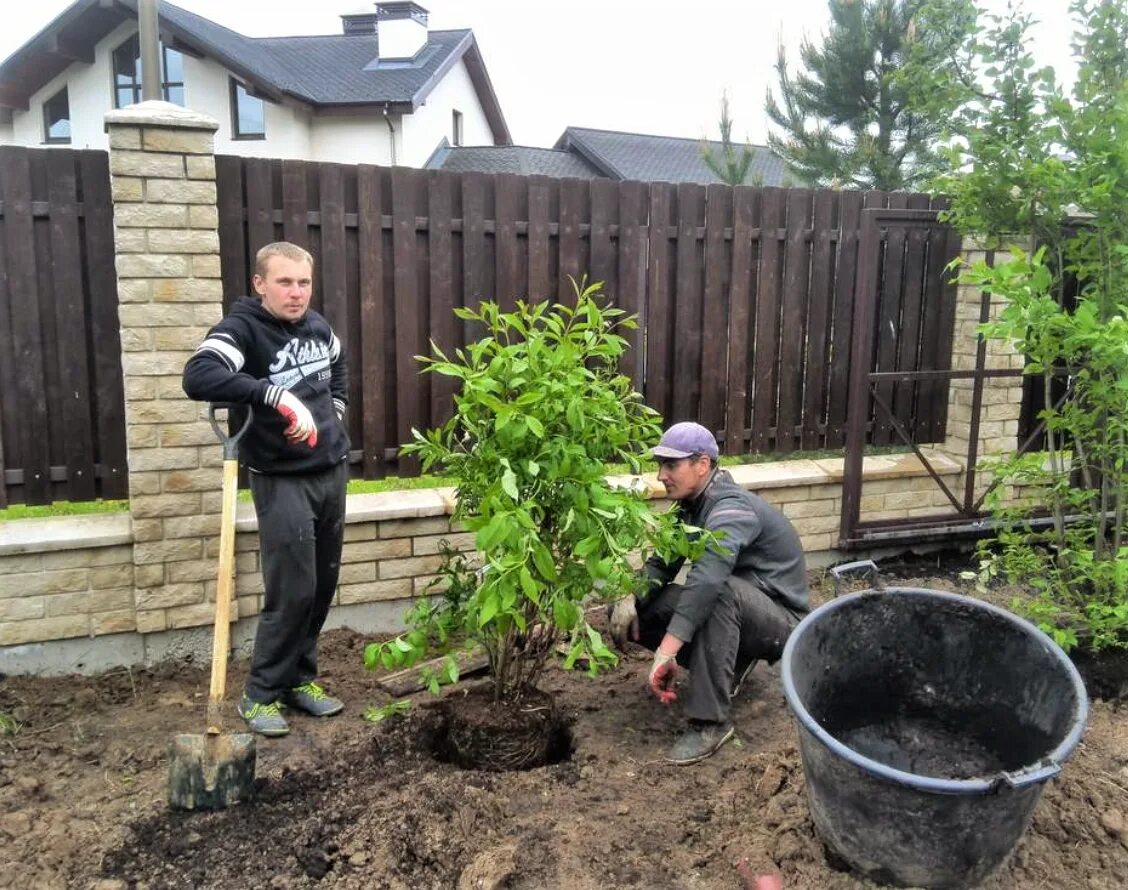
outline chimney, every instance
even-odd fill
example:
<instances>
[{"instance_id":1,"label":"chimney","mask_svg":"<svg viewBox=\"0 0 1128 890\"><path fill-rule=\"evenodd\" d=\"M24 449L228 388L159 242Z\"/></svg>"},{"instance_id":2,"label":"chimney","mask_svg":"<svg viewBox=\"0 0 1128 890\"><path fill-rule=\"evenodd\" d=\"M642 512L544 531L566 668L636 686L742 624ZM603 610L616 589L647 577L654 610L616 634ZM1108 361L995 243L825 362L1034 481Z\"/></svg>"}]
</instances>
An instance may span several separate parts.
<instances>
[{"instance_id":1,"label":"chimney","mask_svg":"<svg viewBox=\"0 0 1128 890\"><path fill-rule=\"evenodd\" d=\"M412 59L426 46L428 37L428 11L411 0L396 0L396 2L382 2L376 4L376 24L379 41L379 56L381 61Z\"/></svg>"},{"instance_id":2,"label":"chimney","mask_svg":"<svg viewBox=\"0 0 1128 890\"><path fill-rule=\"evenodd\" d=\"M343 34L347 36L376 36L377 18L376 12L373 8L371 11L359 11L341 15Z\"/></svg>"}]
</instances>

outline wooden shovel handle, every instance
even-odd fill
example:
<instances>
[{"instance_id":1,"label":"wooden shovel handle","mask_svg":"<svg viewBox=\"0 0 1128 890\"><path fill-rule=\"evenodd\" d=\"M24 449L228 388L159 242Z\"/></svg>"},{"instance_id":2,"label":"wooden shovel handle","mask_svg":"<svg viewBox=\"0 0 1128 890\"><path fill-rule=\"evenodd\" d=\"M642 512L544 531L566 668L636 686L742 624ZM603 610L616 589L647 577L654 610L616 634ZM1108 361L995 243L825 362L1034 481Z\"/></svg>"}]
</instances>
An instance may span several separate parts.
<instances>
[{"instance_id":1,"label":"wooden shovel handle","mask_svg":"<svg viewBox=\"0 0 1128 890\"><path fill-rule=\"evenodd\" d=\"M207 719L207 734L219 734L222 728L221 704L224 699L230 635L229 621L234 579L234 549L238 464L238 459L226 459L223 465L223 477L219 564L216 597L216 613L213 642L211 679Z\"/></svg>"}]
</instances>

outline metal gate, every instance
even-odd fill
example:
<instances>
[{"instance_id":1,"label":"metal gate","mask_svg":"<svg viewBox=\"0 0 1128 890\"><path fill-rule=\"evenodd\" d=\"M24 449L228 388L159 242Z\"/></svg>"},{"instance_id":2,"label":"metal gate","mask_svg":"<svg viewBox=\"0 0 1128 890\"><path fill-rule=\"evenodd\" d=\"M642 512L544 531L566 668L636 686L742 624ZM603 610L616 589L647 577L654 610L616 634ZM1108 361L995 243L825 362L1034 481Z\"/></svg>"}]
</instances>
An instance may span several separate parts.
<instances>
[{"instance_id":1,"label":"metal gate","mask_svg":"<svg viewBox=\"0 0 1128 890\"><path fill-rule=\"evenodd\" d=\"M976 498L976 469L984 383L988 378L1022 376L1022 369L986 369L986 340L980 337L977 346L975 368L969 371L946 370L882 371L874 369L875 314L880 290L881 257L892 231L938 226L938 214L931 210L901 210L873 208L865 210L862 215L856 290L855 318L848 395L846 447L840 529L838 547L846 549L983 532L988 525L981 508L990 487ZM937 397L948 399L948 383L961 378L973 380L970 432L963 491L952 491L896 416L883 389L892 384L908 385L921 381L942 381L933 391ZM898 438L913 451L952 506L950 510L923 517L863 522L860 515L863 458L871 412L875 421L890 425ZM989 320L990 295L982 294L980 302L980 323ZM1042 433L1040 424L1018 450L1023 451ZM993 262L993 254L988 252L987 263Z\"/></svg>"}]
</instances>

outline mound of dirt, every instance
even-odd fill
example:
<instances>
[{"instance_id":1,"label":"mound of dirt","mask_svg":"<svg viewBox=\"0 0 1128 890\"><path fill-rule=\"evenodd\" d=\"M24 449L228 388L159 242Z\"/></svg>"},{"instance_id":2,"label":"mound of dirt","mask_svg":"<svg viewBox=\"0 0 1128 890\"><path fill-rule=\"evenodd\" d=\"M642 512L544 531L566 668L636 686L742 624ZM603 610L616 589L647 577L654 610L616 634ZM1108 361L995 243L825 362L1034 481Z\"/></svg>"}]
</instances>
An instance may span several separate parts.
<instances>
[{"instance_id":1,"label":"mound of dirt","mask_svg":"<svg viewBox=\"0 0 1128 890\"><path fill-rule=\"evenodd\" d=\"M661 758L683 727L677 706L663 707L644 692L649 655L636 651L613 672L594 680L553 666L542 683L572 727L573 755L560 763L523 772L497 773L461 769L433 758L426 733L435 700L422 693L409 713L374 725L359 719L364 706L388 701L361 666L362 639L348 631L333 631L324 640L321 659L326 685L350 705L344 716L323 720L295 716L289 738L260 741L256 800L220 813L171 813L164 804L167 741L174 731L202 731L208 675L192 665L61 680L6 678L0 686L0 708L24 722L19 732L0 737L0 868L6 887L117 890L172 888L387 888L391 890L532 890L536 888L668 888L672 890L741 890L734 862L746 858L753 873L780 872L785 890L833 890L874 886L830 864L808 816L803 772L776 668L757 667L733 711L739 739L708 760L690 767L669 766ZM984 885L988 890L1026 890L1040 886L1110 890L1128 885L1128 716L1111 703L1095 702L1084 741L1060 777L1048 785L1029 829L1008 864ZM922 569L920 586L959 586ZM238 690L245 665L236 665L230 686Z\"/></svg>"}]
</instances>

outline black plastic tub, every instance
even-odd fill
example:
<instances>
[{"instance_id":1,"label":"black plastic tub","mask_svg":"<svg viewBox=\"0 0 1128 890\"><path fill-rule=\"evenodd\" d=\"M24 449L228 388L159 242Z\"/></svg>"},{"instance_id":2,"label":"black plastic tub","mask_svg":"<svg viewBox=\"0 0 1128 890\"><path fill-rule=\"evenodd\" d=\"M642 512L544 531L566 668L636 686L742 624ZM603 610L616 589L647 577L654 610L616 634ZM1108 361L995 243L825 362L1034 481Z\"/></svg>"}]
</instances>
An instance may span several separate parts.
<instances>
[{"instance_id":1,"label":"black plastic tub","mask_svg":"<svg viewBox=\"0 0 1128 890\"><path fill-rule=\"evenodd\" d=\"M1058 773L1081 739L1089 705L1080 676L1066 655L1042 631L1004 610L960 595L916 588L888 588L846 595L815 610L792 633L782 657L782 680L787 701L797 721L810 810L816 828L830 851L858 872L880 883L930 888L973 888L1006 860L1029 823L1046 781Z\"/></svg>"}]
</instances>

